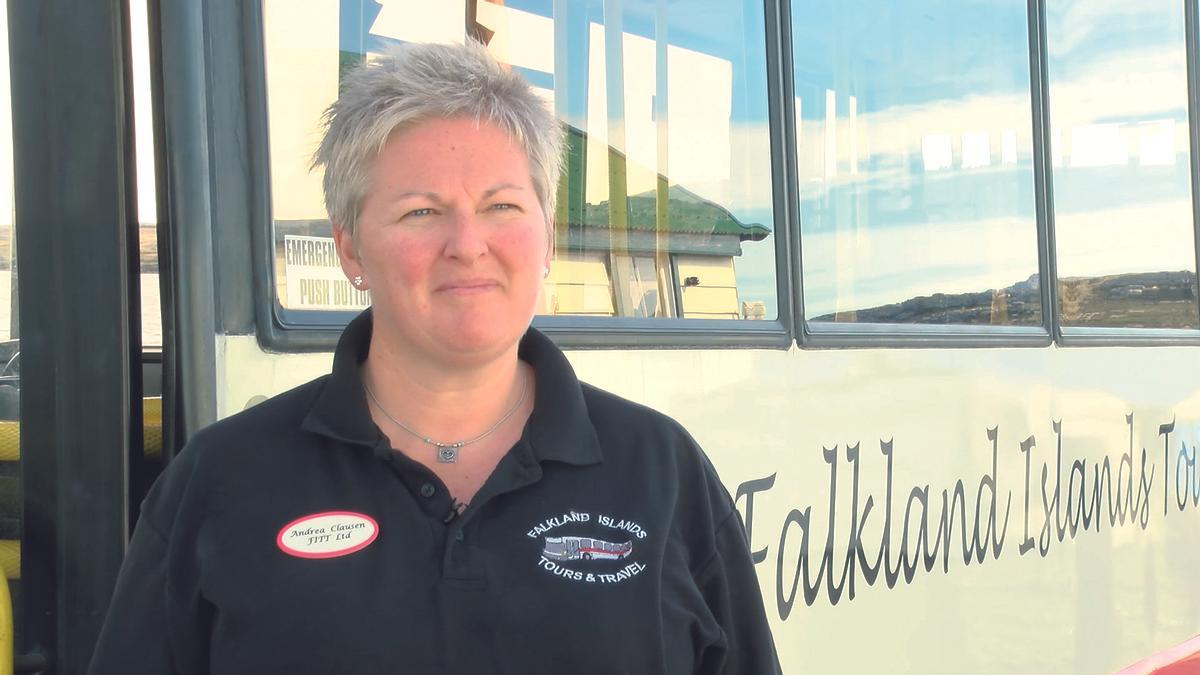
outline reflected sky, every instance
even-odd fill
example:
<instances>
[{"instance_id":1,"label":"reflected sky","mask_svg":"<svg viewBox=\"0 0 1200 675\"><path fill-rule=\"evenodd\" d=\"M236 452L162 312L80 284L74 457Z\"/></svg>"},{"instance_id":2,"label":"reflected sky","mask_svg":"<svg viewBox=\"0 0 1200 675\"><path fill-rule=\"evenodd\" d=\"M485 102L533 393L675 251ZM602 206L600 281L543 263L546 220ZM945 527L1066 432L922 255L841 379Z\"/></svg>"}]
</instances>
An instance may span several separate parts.
<instances>
[{"instance_id":1,"label":"reflected sky","mask_svg":"<svg viewBox=\"0 0 1200 675\"><path fill-rule=\"evenodd\" d=\"M853 311L941 293L958 294L1010 287L1037 274L1037 253L1027 21L1024 3L854 0L831 4L815 1L793 3L793 30L806 315L853 320ZM1055 211L1060 275L1101 276L1132 272L1194 270L1182 9L1177 2L1049 1L1047 10Z\"/></svg>"},{"instance_id":2,"label":"reflected sky","mask_svg":"<svg viewBox=\"0 0 1200 675\"><path fill-rule=\"evenodd\" d=\"M805 303L808 318L851 312L937 293L961 293L1002 288L1028 279L1038 271L1033 181L1029 66L1024 8L1010 2L935 2L907 3L854 0L842 3L802 2L793 6L793 31Z\"/></svg>"},{"instance_id":3,"label":"reflected sky","mask_svg":"<svg viewBox=\"0 0 1200 675\"><path fill-rule=\"evenodd\" d=\"M1195 269L1194 239L1192 234L1183 13L1179 2L1130 3L1058 0L1047 5L1051 118L1059 146L1054 181L1060 275L1064 277L1097 275L1131 271Z\"/></svg>"}]
</instances>

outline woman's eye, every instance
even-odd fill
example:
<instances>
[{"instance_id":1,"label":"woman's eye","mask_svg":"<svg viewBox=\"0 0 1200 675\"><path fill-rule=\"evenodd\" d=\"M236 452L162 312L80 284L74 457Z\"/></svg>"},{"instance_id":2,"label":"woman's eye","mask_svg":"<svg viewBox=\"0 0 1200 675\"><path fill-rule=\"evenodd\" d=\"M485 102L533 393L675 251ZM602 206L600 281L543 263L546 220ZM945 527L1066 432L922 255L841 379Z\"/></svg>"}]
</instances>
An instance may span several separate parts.
<instances>
[{"instance_id":1,"label":"woman's eye","mask_svg":"<svg viewBox=\"0 0 1200 675\"><path fill-rule=\"evenodd\" d=\"M415 209L407 213L404 217L415 216L423 216L430 215L434 213L433 209L429 208L418 208L420 209Z\"/></svg>"},{"instance_id":2,"label":"woman's eye","mask_svg":"<svg viewBox=\"0 0 1200 675\"><path fill-rule=\"evenodd\" d=\"M495 204L490 207L494 210L514 210L518 208L515 204L509 203L499 203Z\"/></svg>"}]
</instances>

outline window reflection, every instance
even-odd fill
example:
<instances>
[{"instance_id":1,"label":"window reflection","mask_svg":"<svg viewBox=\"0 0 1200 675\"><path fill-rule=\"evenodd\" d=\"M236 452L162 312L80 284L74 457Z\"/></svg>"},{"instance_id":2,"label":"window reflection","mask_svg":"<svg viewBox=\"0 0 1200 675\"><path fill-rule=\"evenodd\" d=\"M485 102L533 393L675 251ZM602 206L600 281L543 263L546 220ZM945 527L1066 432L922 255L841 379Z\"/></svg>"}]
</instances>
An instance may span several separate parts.
<instances>
[{"instance_id":1,"label":"window reflection","mask_svg":"<svg viewBox=\"0 0 1200 675\"><path fill-rule=\"evenodd\" d=\"M1095 3L1072 0L1052 0L1047 3L1048 62L1051 120L1057 145L1053 179L1060 312L1064 326L1198 328L1195 243L1193 232L1183 6L1175 2Z\"/></svg>"},{"instance_id":2,"label":"window reflection","mask_svg":"<svg viewBox=\"0 0 1200 675\"><path fill-rule=\"evenodd\" d=\"M397 2L362 0L263 0L276 255L276 285L281 305L291 309L354 309L368 302L363 296L305 294L341 272L299 265L287 252L300 243L331 236L321 201L320 174L308 171L308 159L319 138L320 113L335 97L343 68L400 42L481 40L498 59L524 76L567 126L568 153L556 215L556 257L540 305L542 314L668 318L774 319L777 315L763 14L761 3L696 0L666 3L656 0Z\"/></svg>"},{"instance_id":3,"label":"window reflection","mask_svg":"<svg viewBox=\"0 0 1200 675\"><path fill-rule=\"evenodd\" d=\"M1027 30L1024 4L996 1L983 2L855 0L836 3L807 0L793 3L794 82L800 191L805 313L808 321L835 322L1031 325L1040 323L1037 235L1034 204Z\"/></svg>"}]
</instances>

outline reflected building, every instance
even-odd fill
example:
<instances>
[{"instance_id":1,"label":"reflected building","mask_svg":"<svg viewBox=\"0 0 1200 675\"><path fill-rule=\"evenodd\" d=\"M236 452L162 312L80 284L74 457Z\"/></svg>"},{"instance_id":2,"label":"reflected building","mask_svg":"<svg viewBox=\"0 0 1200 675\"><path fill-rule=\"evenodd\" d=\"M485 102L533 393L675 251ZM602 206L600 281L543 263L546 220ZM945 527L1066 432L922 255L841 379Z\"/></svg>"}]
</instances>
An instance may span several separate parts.
<instances>
[{"instance_id":1,"label":"reflected building","mask_svg":"<svg viewBox=\"0 0 1200 675\"><path fill-rule=\"evenodd\" d=\"M743 242L761 242L771 234L769 227L756 223L743 223L727 209L677 184L666 188L664 200L656 190L624 197L624 213L614 215L611 200L561 208L556 238L558 254L544 289L542 313L602 316L756 319L764 318L762 303L740 302L734 259L743 254ZM569 145L586 149L587 145L581 131L569 129Z\"/></svg>"}]
</instances>

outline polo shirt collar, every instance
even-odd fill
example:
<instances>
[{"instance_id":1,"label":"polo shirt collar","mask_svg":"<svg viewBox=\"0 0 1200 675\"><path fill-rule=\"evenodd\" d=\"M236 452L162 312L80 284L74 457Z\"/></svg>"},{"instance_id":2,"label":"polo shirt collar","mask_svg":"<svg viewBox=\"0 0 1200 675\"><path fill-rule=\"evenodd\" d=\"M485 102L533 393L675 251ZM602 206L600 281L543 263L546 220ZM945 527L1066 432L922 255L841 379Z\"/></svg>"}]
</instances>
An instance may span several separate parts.
<instances>
[{"instance_id":1,"label":"polo shirt collar","mask_svg":"<svg viewBox=\"0 0 1200 675\"><path fill-rule=\"evenodd\" d=\"M371 310L367 309L352 320L343 331L335 348L332 372L327 378L316 399L301 425L305 430L352 444L374 446L381 436L370 415L359 367L368 355L372 324Z\"/></svg>"},{"instance_id":2,"label":"polo shirt collar","mask_svg":"<svg viewBox=\"0 0 1200 675\"><path fill-rule=\"evenodd\" d=\"M535 404L526 428L528 440L538 461L550 460L582 466L599 463L603 459L600 442L591 420L581 385L565 355L545 335L530 326L520 342L518 356L533 367L536 385Z\"/></svg>"},{"instance_id":3,"label":"polo shirt collar","mask_svg":"<svg viewBox=\"0 0 1200 675\"><path fill-rule=\"evenodd\" d=\"M536 389L534 408L526 428L524 437L537 461L554 461L581 466L602 462L600 443L588 412L582 388L568 360L549 338L531 327L521 339L518 356L534 368ZM339 340L335 351L332 371L302 423L305 430L351 444L375 447L381 435L370 414L359 368L368 355L373 321L369 307L349 323Z\"/></svg>"}]
</instances>

